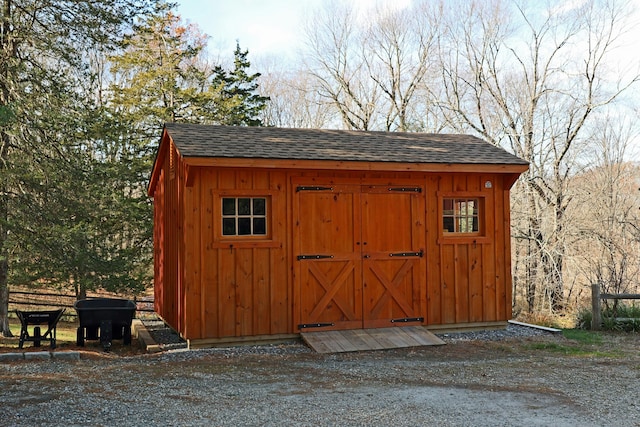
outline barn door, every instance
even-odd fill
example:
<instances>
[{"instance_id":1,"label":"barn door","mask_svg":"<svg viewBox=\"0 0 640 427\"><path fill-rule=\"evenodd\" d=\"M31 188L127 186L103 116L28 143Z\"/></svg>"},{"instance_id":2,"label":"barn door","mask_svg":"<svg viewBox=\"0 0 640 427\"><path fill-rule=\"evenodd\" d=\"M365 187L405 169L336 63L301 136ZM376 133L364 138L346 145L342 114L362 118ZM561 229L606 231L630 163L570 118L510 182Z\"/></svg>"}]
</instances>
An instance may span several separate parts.
<instances>
[{"instance_id":1,"label":"barn door","mask_svg":"<svg viewBox=\"0 0 640 427\"><path fill-rule=\"evenodd\" d=\"M425 269L423 216L425 211L421 189L417 187L342 185L295 185L294 208L294 283L298 308L298 326L300 330L327 329L348 329L396 326L422 323L424 273Z\"/></svg>"},{"instance_id":2,"label":"barn door","mask_svg":"<svg viewBox=\"0 0 640 427\"><path fill-rule=\"evenodd\" d=\"M296 186L294 200L294 239L296 283L300 306L298 327L302 330L309 328L352 329L362 327L362 298L360 240L360 186L332 185L330 186Z\"/></svg>"},{"instance_id":3,"label":"barn door","mask_svg":"<svg viewBox=\"0 0 640 427\"><path fill-rule=\"evenodd\" d=\"M420 324L424 321L422 305L425 264L424 249L424 229L422 217L424 213L420 187L383 186L362 187L362 245L363 267L363 328L370 328Z\"/></svg>"}]
</instances>

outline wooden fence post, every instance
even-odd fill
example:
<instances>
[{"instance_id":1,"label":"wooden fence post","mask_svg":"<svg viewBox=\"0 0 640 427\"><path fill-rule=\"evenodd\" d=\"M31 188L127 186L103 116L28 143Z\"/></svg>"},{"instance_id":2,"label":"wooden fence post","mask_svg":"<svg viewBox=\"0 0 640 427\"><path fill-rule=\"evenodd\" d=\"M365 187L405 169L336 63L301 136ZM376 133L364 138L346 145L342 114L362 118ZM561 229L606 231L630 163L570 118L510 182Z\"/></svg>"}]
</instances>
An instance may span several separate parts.
<instances>
[{"instance_id":1,"label":"wooden fence post","mask_svg":"<svg viewBox=\"0 0 640 427\"><path fill-rule=\"evenodd\" d=\"M601 330L601 308L600 287L599 283L595 284L592 284L592 313L591 330Z\"/></svg>"}]
</instances>

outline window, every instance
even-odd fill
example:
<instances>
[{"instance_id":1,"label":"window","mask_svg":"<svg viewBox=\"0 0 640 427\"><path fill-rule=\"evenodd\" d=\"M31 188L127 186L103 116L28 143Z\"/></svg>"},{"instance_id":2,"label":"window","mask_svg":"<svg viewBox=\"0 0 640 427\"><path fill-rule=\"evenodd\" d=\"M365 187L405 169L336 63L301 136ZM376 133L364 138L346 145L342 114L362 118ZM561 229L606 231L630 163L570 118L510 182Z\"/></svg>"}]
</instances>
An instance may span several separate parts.
<instances>
[{"instance_id":1,"label":"window","mask_svg":"<svg viewBox=\"0 0 640 427\"><path fill-rule=\"evenodd\" d=\"M264 197L222 197L222 236L267 236L267 199Z\"/></svg>"},{"instance_id":2,"label":"window","mask_svg":"<svg viewBox=\"0 0 640 427\"><path fill-rule=\"evenodd\" d=\"M443 198L443 229L445 233L479 233L479 207L480 203L478 198Z\"/></svg>"}]
</instances>

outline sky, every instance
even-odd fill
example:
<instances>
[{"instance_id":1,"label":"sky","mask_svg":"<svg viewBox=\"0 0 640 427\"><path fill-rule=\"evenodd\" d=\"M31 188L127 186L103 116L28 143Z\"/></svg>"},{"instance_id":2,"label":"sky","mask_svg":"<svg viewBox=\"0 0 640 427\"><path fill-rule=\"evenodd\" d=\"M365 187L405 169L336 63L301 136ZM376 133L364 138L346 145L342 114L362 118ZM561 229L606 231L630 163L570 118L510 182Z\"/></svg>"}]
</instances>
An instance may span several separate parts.
<instances>
[{"instance_id":1,"label":"sky","mask_svg":"<svg viewBox=\"0 0 640 427\"><path fill-rule=\"evenodd\" d=\"M302 24L307 14L321 4L323 0L175 0L179 5L177 10L184 20L197 25L205 33L210 36L209 46L222 54L232 55L238 39L242 49L248 49L250 57L261 56L275 56L292 57L302 45ZM386 6L401 7L408 5L411 0L350 0L361 9L373 8L378 3Z\"/></svg>"},{"instance_id":2,"label":"sky","mask_svg":"<svg viewBox=\"0 0 640 427\"><path fill-rule=\"evenodd\" d=\"M301 37L300 23L304 16L306 10L316 6L320 0L201 0L178 0L179 6L177 10L184 20L198 25L202 31L211 37L209 43L214 49L231 55L238 39L242 49L248 49L251 56L258 55L292 55L299 44Z\"/></svg>"},{"instance_id":3,"label":"sky","mask_svg":"<svg viewBox=\"0 0 640 427\"><path fill-rule=\"evenodd\" d=\"M240 42L241 48L249 50L251 56L258 55L291 55L302 45L303 31L302 25L308 13L328 0L175 0L178 4L177 11L185 21L196 24L205 33L211 37L209 44L216 50L231 55L236 45L236 39ZM365 12L379 4L386 7L403 8L410 4L412 0L349 0L360 10ZM628 35L635 43L640 37L640 27ZM640 15L640 0L631 0L637 9ZM566 0L559 0L560 4Z\"/></svg>"}]
</instances>

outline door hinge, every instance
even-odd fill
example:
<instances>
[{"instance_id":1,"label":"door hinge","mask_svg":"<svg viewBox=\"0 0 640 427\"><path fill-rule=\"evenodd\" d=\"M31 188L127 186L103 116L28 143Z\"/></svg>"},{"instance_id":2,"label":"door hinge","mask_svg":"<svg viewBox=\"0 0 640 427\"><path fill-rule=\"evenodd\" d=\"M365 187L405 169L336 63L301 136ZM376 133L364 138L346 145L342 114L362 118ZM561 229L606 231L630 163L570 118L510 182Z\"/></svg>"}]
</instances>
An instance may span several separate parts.
<instances>
[{"instance_id":1,"label":"door hinge","mask_svg":"<svg viewBox=\"0 0 640 427\"><path fill-rule=\"evenodd\" d=\"M329 190L329 191L333 190L333 187L313 186L299 186L296 188L296 192L303 191L324 191Z\"/></svg>"},{"instance_id":2,"label":"door hinge","mask_svg":"<svg viewBox=\"0 0 640 427\"><path fill-rule=\"evenodd\" d=\"M405 318L391 319L391 323L398 323L417 322L422 322L424 321L424 317L414 317L412 318Z\"/></svg>"},{"instance_id":3,"label":"door hinge","mask_svg":"<svg viewBox=\"0 0 640 427\"><path fill-rule=\"evenodd\" d=\"M325 255L315 254L313 255L298 255L297 258L298 260L315 259L322 259L333 258L333 255Z\"/></svg>"},{"instance_id":4,"label":"door hinge","mask_svg":"<svg viewBox=\"0 0 640 427\"><path fill-rule=\"evenodd\" d=\"M314 328L327 327L334 326L334 323L312 323L310 324L299 324L298 327L300 329L310 328Z\"/></svg>"},{"instance_id":5,"label":"door hinge","mask_svg":"<svg viewBox=\"0 0 640 427\"><path fill-rule=\"evenodd\" d=\"M404 192L408 192L419 193L423 192L421 187L391 187L387 189L389 190L387 191Z\"/></svg>"},{"instance_id":6,"label":"door hinge","mask_svg":"<svg viewBox=\"0 0 640 427\"><path fill-rule=\"evenodd\" d=\"M408 252L390 253L389 256L392 257L423 257L423 252L422 250L418 252Z\"/></svg>"}]
</instances>

